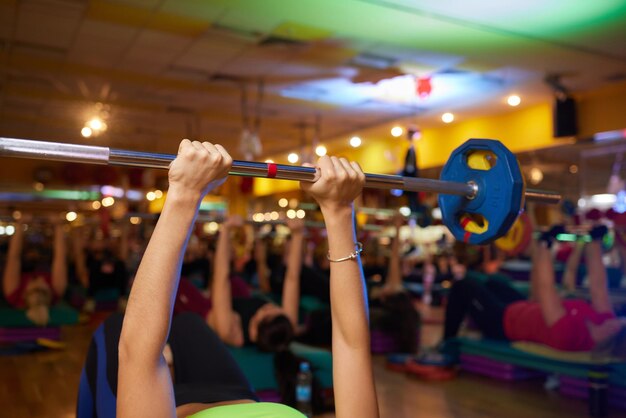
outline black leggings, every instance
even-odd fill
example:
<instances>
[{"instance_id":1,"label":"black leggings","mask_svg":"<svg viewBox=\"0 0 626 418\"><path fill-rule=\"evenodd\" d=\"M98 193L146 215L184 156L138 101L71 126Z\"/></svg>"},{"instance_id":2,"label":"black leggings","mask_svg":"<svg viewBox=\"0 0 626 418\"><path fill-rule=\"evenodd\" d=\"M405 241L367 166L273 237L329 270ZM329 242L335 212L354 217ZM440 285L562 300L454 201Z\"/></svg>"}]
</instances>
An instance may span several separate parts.
<instances>
[{"instance_id":1,"label":"black leggings","mask_svg":"<svg viewBox=\"0 0 626 418\"><path fill-rule=\"evenodd\" d=\"M455 282L450 291L446 308L444 331L444 340L457 336L460 326L468 314L479 328L485 338L501 340L508 340L504 330L503 320L505 311L508 305L519 300L526 300L525 296L501 280L491 279L485 281L469 278Z\"/></svg>"},{"instance_id":2,"label":"black leggings","mask_svg":"<svg viewBox=\"0 0 626 418\"><path fill-rule=\"evenodd\" d=\"M203 319L193 313L184 313L173 318L168 342L172 351L174 367L174 390L176 406L192 403L210 403L243 399L258 400L249 383L226 347L216 334L207 326ZM118 359L117 350L123 319L122 314L113 314L95 332L89 348L84 368L80 380L77 411L77 418L114 418L117 387Z\"/></svg>"}]
</instances>

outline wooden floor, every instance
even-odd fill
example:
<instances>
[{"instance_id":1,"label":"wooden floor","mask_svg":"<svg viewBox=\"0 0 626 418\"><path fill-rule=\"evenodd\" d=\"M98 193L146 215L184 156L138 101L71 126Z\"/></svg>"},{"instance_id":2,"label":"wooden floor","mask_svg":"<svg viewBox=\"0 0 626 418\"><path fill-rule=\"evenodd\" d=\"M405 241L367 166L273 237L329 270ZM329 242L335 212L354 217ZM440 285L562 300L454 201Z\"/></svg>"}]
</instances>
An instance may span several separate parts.
<instances>
[{"instance_id":1,"label":"wooden floor","mask_svg":"<svg viewBox=\"0 0 626 418\"><path fill-rule=\"evenodd\" d=\"M558 417L583 418L588 417L586 402L562 397L555 393L544 391L541 381L506 383L461 373L456 379L445 382L426 382L388 371L384 368L384 357L376 357L374 361L381 416L399 418L405 417L478 418L498 417L515 418L537 417L546 418ZM22 418L43 417L66 418L75 416L75 403L80 372L91 334L96 325L92 323L64 328L62 337L69 347L61 351L49 351L17 356L0 356L0 418ZM423 330L423 339L427 345L435 341L441 333L440 325L424 325ZM626 413L612 411L610 417L626 417ZM332 413L323 417L334 417Z\"/></svg>"}]
</instances>

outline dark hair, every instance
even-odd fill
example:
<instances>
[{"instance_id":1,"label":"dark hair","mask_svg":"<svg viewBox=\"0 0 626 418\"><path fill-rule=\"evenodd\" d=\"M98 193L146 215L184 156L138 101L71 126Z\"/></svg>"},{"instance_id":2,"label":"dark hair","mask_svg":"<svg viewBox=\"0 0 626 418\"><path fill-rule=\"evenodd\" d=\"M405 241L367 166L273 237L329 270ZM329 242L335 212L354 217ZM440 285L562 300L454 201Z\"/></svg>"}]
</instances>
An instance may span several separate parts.
<instances>
[{"instance_id":1,"label":"dark hair","mask_svg":"<svg viewBox=\"0 0 626 418\"><path fill-rule=\"evenodd\" d=\"M271 318L262 320L258 326L257 346L260 350L270 352L276 352L286 350L294 337L294 328L287 316L283 314L281 314Z\"/></svg>"},{"instance_id":2,"label":"dark hair","mask_svg":"<svg viewBox=\"0 0 626 418\"><path fill-rule=\"evenodd\" d=\"M414 307L410 297L406 292L400 292L385 297L381 299L380 304L385 313L384 327L392 334L396 342L398 351L405 353L416 353L419 343L419 336L421 325L421 320L419 312Z\"/></svg>"},{"instance_id":3,"label":"dark hair","mask_svg":"<svg viewBox=\"0 0 626 418\"><path fill-rule=\"evenodd\" d=\"M465 265L468 270L480 270L483 262L483 253L480 247L468 244L458 241L457 240L453 246L453 253L457 259L460 264Z\"/></svg>"}]
</instances>

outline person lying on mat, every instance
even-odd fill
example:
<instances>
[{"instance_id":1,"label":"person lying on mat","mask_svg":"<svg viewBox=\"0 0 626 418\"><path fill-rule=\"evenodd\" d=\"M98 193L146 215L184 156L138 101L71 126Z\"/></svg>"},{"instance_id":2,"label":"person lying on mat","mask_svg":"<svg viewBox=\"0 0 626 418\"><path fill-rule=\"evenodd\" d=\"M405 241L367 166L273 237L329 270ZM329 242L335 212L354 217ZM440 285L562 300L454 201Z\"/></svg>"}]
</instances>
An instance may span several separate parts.
<instances>
[{"instance_id":1,"label":"person lying on mat","mask_svg":"<svg viewBox=\"0 0 626 418\"><path fill-rule=\"evenodd\" d=\"M591 231L592 242L586 244L585 253L590 285L591 303L580 299L561 299L555 285L554 267L550 248L558 232L558 227L544 233L534 245L531 275L531 296L530 300L507 284L498 280L481 281L472 279L465 279L455 283L450 291L446 312L444 331L444 340L455 337L466 315L470 316L486 338L501 340L537 342L564 351L594 351L626 357L626 318L615 317L608 291L606 270L602 262L601 242L607 231L606 226L596 226Z\"/></svg>"},{"instance_id":2,"label":"person lying on mat","mask_svg":"<svg viewBox=\"0 0 626 418\"><path fill-rule=\"evenodd\" d=\"M233 298L231 292L230 274L231 254L231 242L229 238L229 229L242 225L241 217L231 217L223 224L217 244L215 266L211 287L213 303L208 322L225 343L237 347L254 344L263 351L277 352L286 349L294 337L298 322L298 313L300 293L300 277L304 230L303 220L289 220L288 225L291 231L290 247L282 294L281 307L260 296L241 298Z\"/></svg>"},{"instance_id":3,"label":"person lying on mat","mask_svg":"<svg viewBox=\"0 0 626 418\"><path fill-rule=\"evenodd\" d=\"M119 336L119 343L111 345L118 348L106 366L120 369L103 372L96 361L95 372L101 371L98 380L117 375L113 396L117 396L117 417L169 417L180 416L207 417L232 416L303 417L300 413L288 407L276 404L258 403L243 375L209 327L197 315L195 322L203 330L184 333L189 344L171 344L173 375L163 355L169 336L171 343L181 337L181 331L172 320L173 301L179 278L182 257L200 202L206 193L224 180L232 164L232 157L219 145L183 140L169 170L169 190L163 210L144 255L133 285ZM313 183L302 183L300 187L318 202L328 227L329 257L335 261L331 267L331 297L333 328L334 385L336 412L337 417L378 417L378 409L370 356L365 286L355 241L353 201L362 191L365 178L360 166L342 159L325 156L318 161L319 178ZM217 361L215 368L203 366ZM222 295L214 294L215 301Z\"/></svg>"},{"instance_id":4,"label":"person lying on mat","mask_svg":"<svg viewBox=\"0 0 626 418\"><path fill-rule=\"evenodd\" d=\"M215 268L210 287L210 298L202 294L190 281L181 277L173 313L193 312L205 318L207 322L227 344L238 347L246 345L255 344L264 351L280 351L286 349L293 338L297 324L299 297L299 266L303 232L303 220L289 220L288 225L291 229L292 237L290 241L288 266L284 281L289 284L283 289L283 307L277 305L262 296L252 296L247 284L239 276L231 276L232 248L231 232L244 224L240 216L230 216L222 223L217 242L216 254L214 262Z\"/></svg>"},{"instance_id":5,"label":"person lying on mat","mask_svg":"<svg viewBox=\"0 0 626 418\"><path fill-rule=\"evenodd\" d=\"M54 225L53 256L51 266L46 263L40 251L34 247L24 247L24 225L28 220L28 216L24 215L16 222L15 231L10 241L3 276L3 294L8 303L18 309L24 309L28 319L38 326L46 326L50 319L50 307L54 304L64 295L67 285L67 276L66 244L62 223L55 217L51 217L51 221Z\"/></svg>"},{"instance_id":6,"label":"person lying on mat","mask_svg":"<svg viewBox=\"0 0 626 418\"><path fill-rule=\"evenodd\" d=\"M122 249L127 247L127 243L117 242L110 238L94 237L86 241L85 232L79 231L73 237L73 248L76 271L79 281L87 290L87 300L82 309L87 312L93 312L96 307L96 300L98 295L110 293L119 300L123 300L126 296L129 278L128 271ZM127 237L121 238L126 241Z\"/></svg>"},{"instance_id":7,"label":"person lying on mat","mask_svg":"<svg viewBox=\"0 0 626 418\"><path fill-rule=\"evenodd\" d=\"M397 343L397 351L403 353L416 353L418 346L418 335L420 327L420 315L414 306L408 293L403 287L402 264L400 252L400 228L405 221L402 217L396 216L394 220L395 234L391 244L388 268L383 285L371 289L369 302L370 308L376 308L385 313L388 320L384 321L385 331L389 332Z\"/></svg>"}]
</instances>

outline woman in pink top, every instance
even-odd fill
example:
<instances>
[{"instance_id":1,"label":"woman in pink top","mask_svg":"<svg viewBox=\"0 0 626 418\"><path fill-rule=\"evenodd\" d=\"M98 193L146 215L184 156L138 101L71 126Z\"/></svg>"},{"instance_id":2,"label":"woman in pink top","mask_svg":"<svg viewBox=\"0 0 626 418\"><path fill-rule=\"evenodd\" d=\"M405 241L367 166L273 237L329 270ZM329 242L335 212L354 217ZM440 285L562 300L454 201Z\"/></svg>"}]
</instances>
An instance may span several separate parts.
<instances>
[{"instance_id":1,"label":"woman in pink top","mask_svg":"<svg viewBox=\"0 0 626 418\"><path fill-rule=\"evenodd\" d=\"M451 290L446 311L444 340L456 336L465 316L469 314L486 338L515 341L528 341L544 344L556 349L568 351L610 350L619 355L626 355L626 318L615 317L608 293L606 270L602 262L601 240L608 230L603 225L591 230L592 242L586 245L586 258L589 275L591 302L580 299L562 300L555 286L555 276L550 248L557 231L542 234L533 251L533 265L531 273L531 299L527 300L519 293L502 281L466 279L456 283Z\"/></svg>"},{"instance_id":2,"label":"woman in pink top","mask_svg":"<svg viewBox=\"0 0 626 418\"><path fill-rule=\"evenodd\" d=\"M67 285L67 267L65 238L62 225L55 217L51 217L51 221L54 225L53 258L50 268L45 266L44 257L34 248L24 248L24 225L30 218L25 215L15 224L15 232L10 241L2 279L3 294L8 303L15 308L24 310L27 318L34 324L40 326L46 326L50 319L49 309L64 295ZM44 264L43 269L40 264Z\"/></svg>"}]
</instances>

